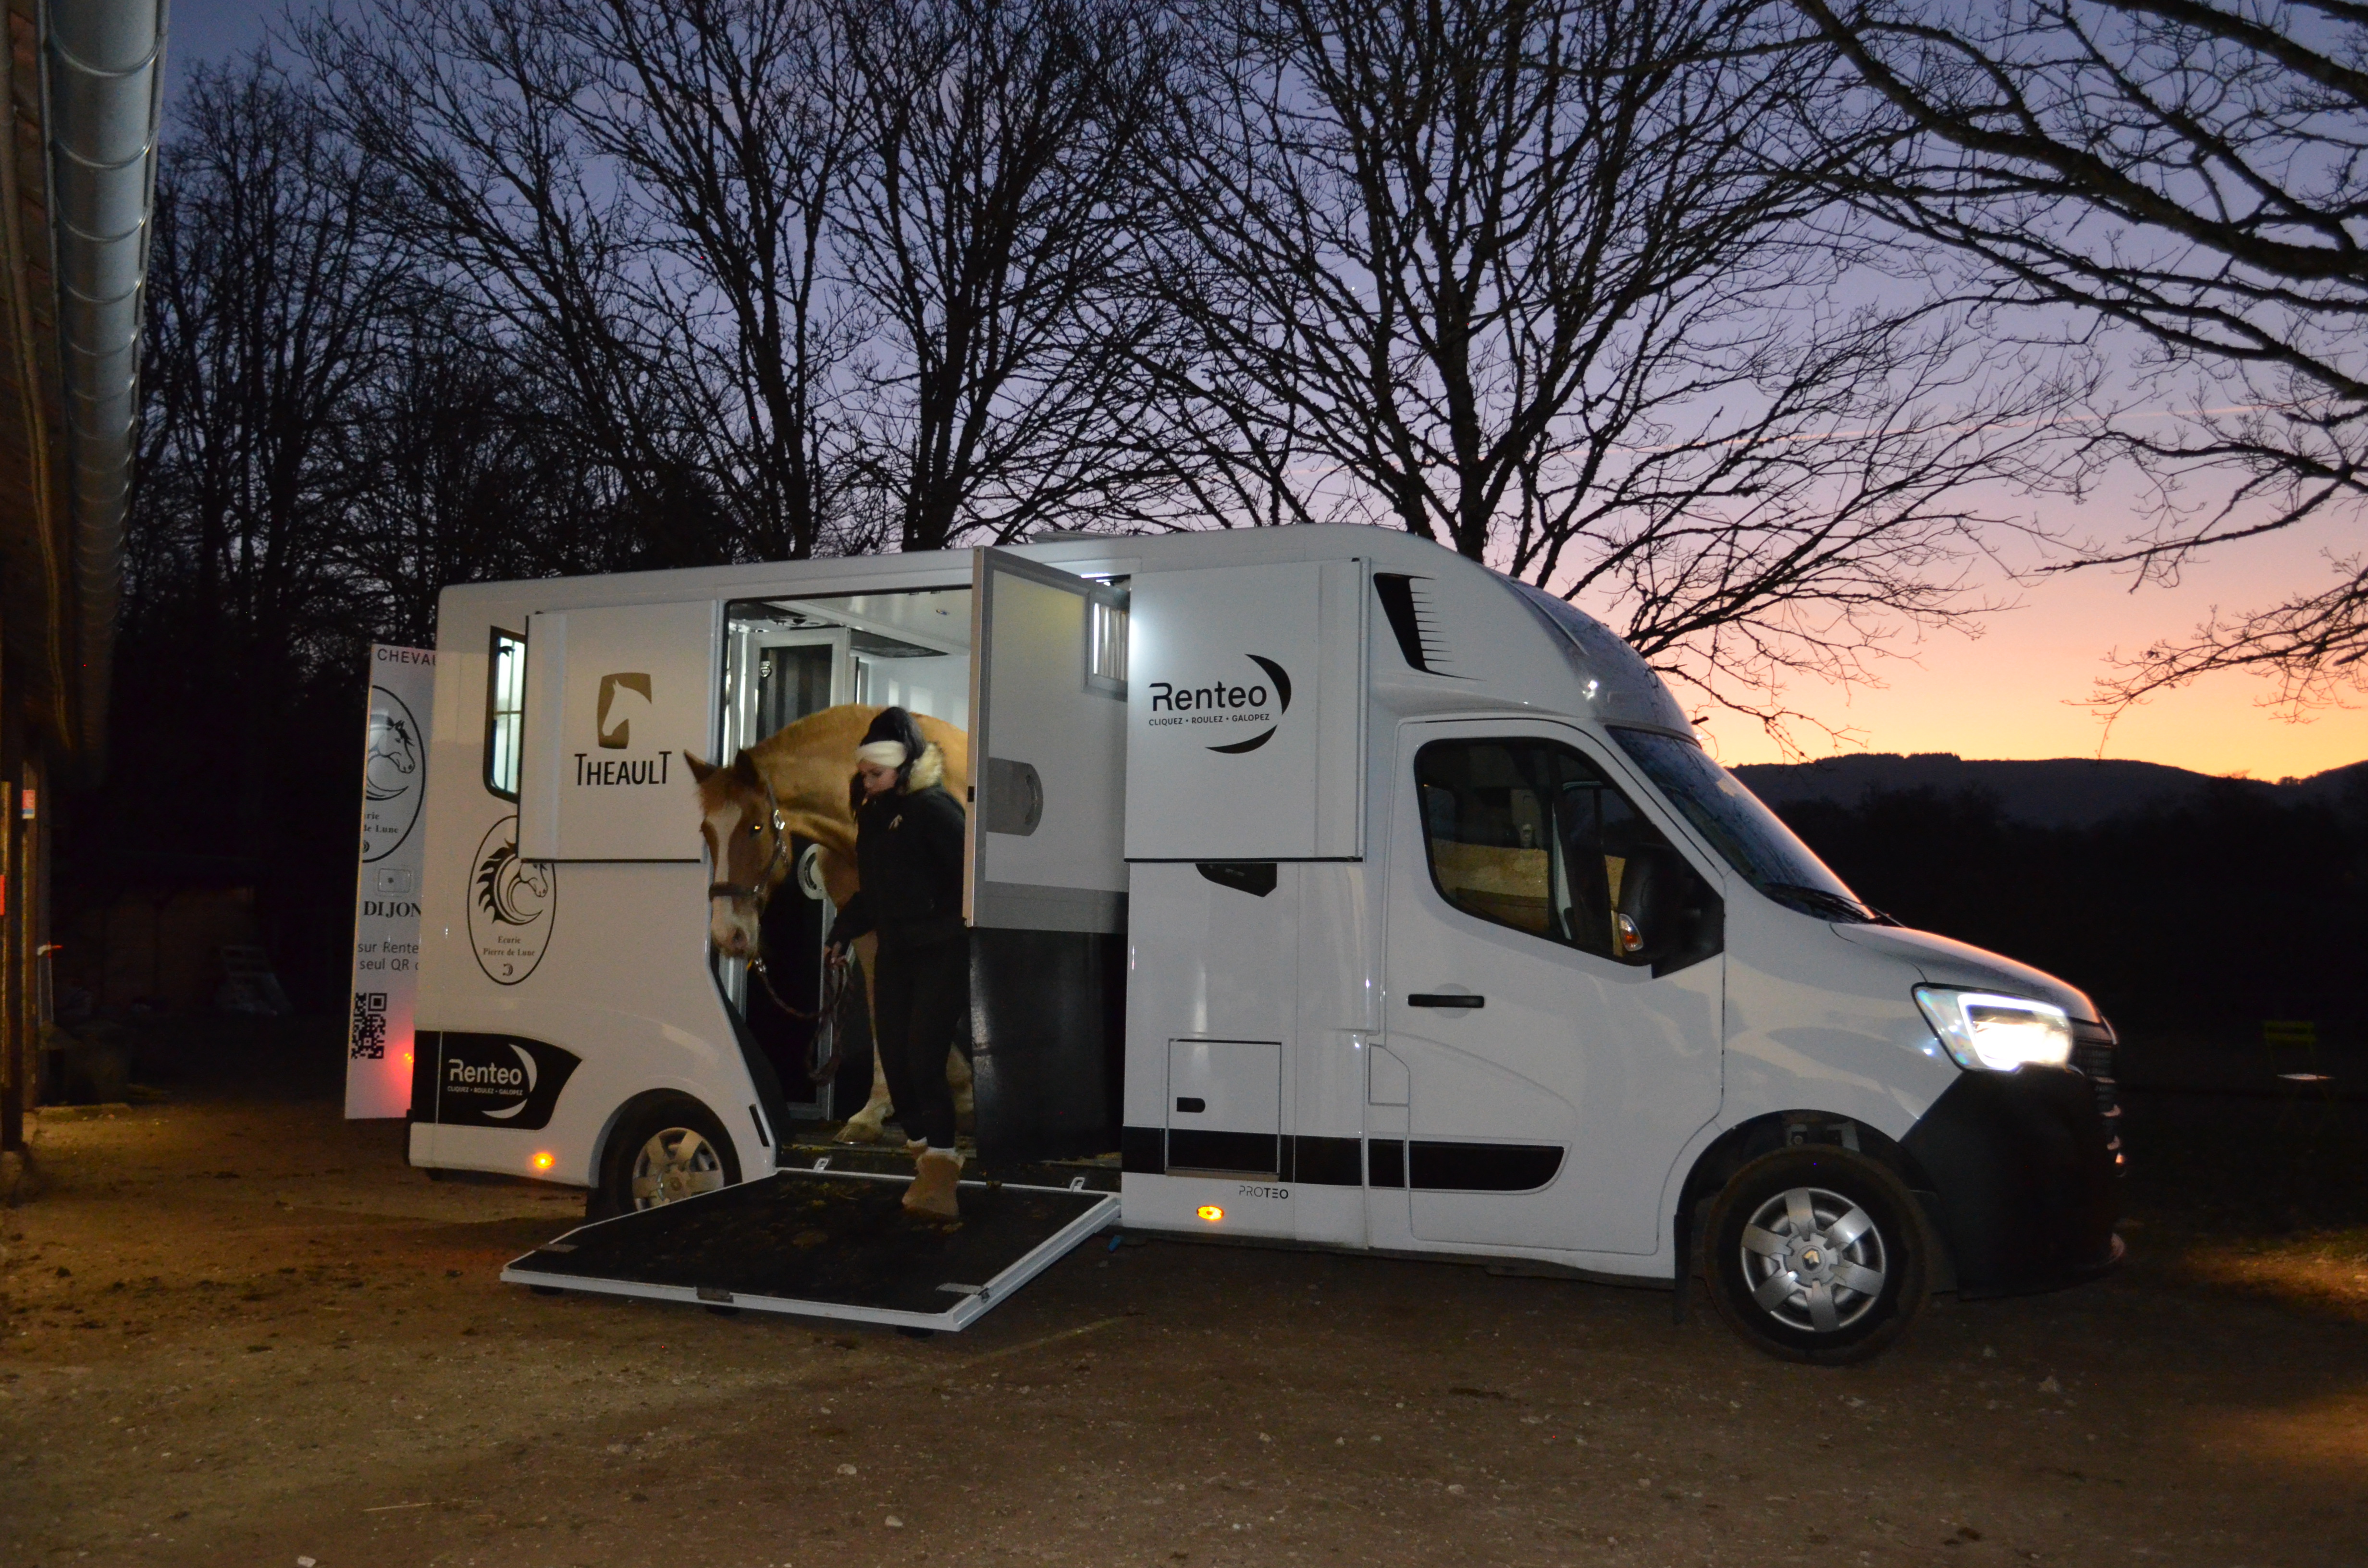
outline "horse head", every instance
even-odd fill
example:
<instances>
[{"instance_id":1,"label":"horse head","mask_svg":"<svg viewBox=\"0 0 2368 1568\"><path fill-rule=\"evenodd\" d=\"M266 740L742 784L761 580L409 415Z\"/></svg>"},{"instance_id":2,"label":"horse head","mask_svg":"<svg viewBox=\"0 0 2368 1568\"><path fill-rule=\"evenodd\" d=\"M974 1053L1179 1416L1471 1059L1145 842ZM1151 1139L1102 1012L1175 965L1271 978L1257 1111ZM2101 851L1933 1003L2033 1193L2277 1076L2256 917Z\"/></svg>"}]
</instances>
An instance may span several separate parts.
<instances>
[{"instance_id":1,"label":"horse head","mask_svg":"<svg viewBox=\"0 0 2368 1568\"><path fill-rule=\"evenodd\" d=\"M794 869L792 841L802 836L817 846L812 875L832 904L841 906L856 888L856 831L849 793L855 751L878 707L838 705L802 718L739 753L729 766L711 765L695 756L687 758L699 790L702 830L715 880L710 886L712 942L726 958L747 959L759 955L759 925L765 903ZM941 753L944 786L958 800L966 799L968 748L965 733L930 716L916 720L924 734Z\"/></svg>"},{"instance_id":2,"label":"horse head","mask_svg":"<svg viewBox=\"0 0 2368 1568\"><path fill-rule=\"evenodd\" d=\"M686 757L700 792L702 834L715 879L710 886L712 943L727 958L748 959L759 953L758 925L765 903L791 869L791 829L773 789L748 751L742 750L729 767L713 766L694 756Z\"/></svg>"}]
</instances>

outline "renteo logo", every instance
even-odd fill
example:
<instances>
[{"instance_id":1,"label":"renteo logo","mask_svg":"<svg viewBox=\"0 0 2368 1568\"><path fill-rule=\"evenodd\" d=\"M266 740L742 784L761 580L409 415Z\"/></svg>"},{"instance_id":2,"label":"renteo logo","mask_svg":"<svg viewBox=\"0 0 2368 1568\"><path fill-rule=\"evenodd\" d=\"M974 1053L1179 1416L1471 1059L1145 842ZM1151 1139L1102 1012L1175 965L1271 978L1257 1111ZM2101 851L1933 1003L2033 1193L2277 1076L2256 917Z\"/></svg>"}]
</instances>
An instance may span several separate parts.
<instances>
[{"instance_id":1,"label":"renteo logo","mask_svg":"<svg viewBox=\"0 0 2368 1568\"><path fill-rule=\"evenodd\" d=\"M477 1065L455 1060L448 1063L450 1082L458 1085L483 1085L524 1089L527 1085L527 1073L518 1068L495 1065Z\"/></svg>"},{"instance_id":2,"label":"renteo logo","mask_svg":"<svg viewBox=\"0 0 2368 1568\"><path fill-rule=\"evenodd\" d=\"M1249 739L1230 744L1210 744L1206 749L1222 754L1239 755L1258 749L1271 739L1292 701L1292 684L1286 670L1277 662L1260 655L1244 654L1270 680L1246 685L1225 682L1184 687L1166 681L1147 681L1152 728L1269 722L1267 728Z\"/></svg>"}]
</instances>

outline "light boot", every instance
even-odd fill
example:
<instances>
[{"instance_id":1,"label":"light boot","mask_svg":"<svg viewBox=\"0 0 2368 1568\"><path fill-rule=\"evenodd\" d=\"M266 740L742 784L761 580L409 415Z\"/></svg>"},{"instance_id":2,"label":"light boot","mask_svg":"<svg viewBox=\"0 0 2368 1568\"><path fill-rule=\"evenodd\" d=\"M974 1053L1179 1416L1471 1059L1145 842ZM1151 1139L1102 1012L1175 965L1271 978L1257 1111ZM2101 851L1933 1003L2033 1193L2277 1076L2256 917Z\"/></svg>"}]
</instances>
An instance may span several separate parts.
<instances>
[{"instance_id":1,"label":"light boot","mask_svg":"<svg viewBox=\"0 0 2368 1568\"><path fill-rule=\"evenodd\" d=\"M961 1218L956 1195L962 1160L953 1151L929 1150L925 1152L916 1159L916 1173L903 1199L903 1207L911 1213L949 1220Z\"/></svg>"}]
</instances>

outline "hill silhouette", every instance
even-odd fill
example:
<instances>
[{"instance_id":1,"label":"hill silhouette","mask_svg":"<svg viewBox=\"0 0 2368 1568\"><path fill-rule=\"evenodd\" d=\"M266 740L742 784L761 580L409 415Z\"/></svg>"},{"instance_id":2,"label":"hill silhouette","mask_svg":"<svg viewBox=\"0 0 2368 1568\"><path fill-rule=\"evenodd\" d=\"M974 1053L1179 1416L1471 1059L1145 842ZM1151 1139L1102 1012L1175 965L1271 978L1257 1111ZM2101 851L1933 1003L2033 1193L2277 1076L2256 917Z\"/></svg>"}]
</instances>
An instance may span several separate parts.
<instances>
[{"instance_id":1,"label":"hill silhouette","mask_svg":"<svg viewBox=\"0 0 2368 1568\"><path fill-rule=\"evenodd\" d=\"M2219 777L2160 764L2117 759L1968 760L1949 753L1918 754L1855 754L1798 764L1747 764L1732 769L1759 798L1780 812L1802 804L1857 808L1874 797L1926 790L1941 797L1973 795L1989 798L2004 820L2033 827L2087 828L2130 812L2181 809L2214 789L2266 805L2339 805L2351 789L2368 790L2368 760L2305 778L2271 781Z\"/></svg>"},{"instance_id":2,"label":"hill silhouette","mask_svg":"<svg viewBox=\"0 0 2368 1568\"><path fill-rule=\"evenodd\" d=\"M2368 762L2278 782L2221 778L2150 763L2088 760L1978 761L1931 754L1857 756L1803 765L1745 767L1736 770L1863 899L1909 926L1950 935L2037 965L2087 990L2123 1030L2130 1077L2213 1078L2168 1062L2200 1051L2269 1083L2273 1039L2315 1040L2302 1065L2327 1072L2329 1051L2343 1056L2348 1082L2368 1049L2368 997L2354 981L2368 941Z\"/></svg>"}]
</instances>

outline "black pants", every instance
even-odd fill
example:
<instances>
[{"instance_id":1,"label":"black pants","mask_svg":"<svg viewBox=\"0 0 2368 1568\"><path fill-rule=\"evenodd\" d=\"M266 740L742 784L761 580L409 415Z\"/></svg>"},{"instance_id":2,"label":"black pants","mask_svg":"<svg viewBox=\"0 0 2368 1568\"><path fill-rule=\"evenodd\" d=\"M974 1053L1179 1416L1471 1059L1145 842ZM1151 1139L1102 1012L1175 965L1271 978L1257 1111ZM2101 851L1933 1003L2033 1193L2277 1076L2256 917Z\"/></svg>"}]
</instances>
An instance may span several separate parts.
<instances>
[{"instance_id":1,"label":"black pants","mask_svg":"<svg viewBox=\"0 0 2368 1568\"><path fill-rule=\"evenodd\" d=\"M924 1140L933 1148L951 1150L955 1142L955 1111L946 1073L947 1056L970 1009L967 934L921 947L880 946L874 980L874 1041L901 1127L909 1140Z\"/></svg>"}]
</instances>

